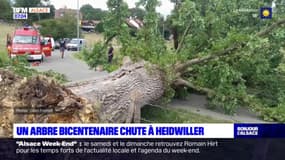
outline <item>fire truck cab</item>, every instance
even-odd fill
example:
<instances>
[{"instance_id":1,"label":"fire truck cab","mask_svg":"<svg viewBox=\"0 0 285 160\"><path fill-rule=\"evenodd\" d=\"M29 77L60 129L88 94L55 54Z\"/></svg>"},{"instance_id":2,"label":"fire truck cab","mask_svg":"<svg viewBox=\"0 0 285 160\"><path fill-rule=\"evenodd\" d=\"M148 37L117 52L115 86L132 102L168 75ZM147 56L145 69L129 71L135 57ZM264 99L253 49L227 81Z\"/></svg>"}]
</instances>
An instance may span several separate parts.
<instances>
[{"instance_id":1,"label":"fire truck cab","mask_svg":"<svg viewBox=\"0 0 285 160\"><path fill-rule=\"evenodd\" d=\"M44 57L46 57L51 56L51 52L52 52L50 41L43 41L43 40L38 30L34 28L25 26L26 27L19 28L15 30L12 36L7 35L7 45L9 57L13 58L14 57L23 55L27 55L28 60L38 60L43 61Z\"/></svg>"}]
</instances>

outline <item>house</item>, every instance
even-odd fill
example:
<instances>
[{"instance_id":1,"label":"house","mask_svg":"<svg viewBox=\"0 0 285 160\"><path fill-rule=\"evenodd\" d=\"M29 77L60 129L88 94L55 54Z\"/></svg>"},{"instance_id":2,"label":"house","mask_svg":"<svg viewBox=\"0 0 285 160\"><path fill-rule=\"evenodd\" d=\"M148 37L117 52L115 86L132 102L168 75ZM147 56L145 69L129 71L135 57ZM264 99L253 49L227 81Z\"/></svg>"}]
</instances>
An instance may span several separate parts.
<instances>
[{"instance_id":1,"label":"house","mask_svg":"<svg viewBox=\"0 0 285 160\"><path fill-rule=\"evenodd\" d=\"M102 21L92 20L82 20L81 23L81 29L84 31L91 32L95 31L96 24L97 25Z\"/></svg>"},{"instance_id":2,"label":"house","mask_svg":"<svg viewBox=\"0 0 285 160\"><path fill-rule=\"evenodd\" d=\"M56 19L64 17L66 15L71 15L75 17L76 19L77 17L77 10L75 9L71 9L64 7L66 8L62 8L55 10L55 16L54 18ZM82 20L82 16L83 17L81 13L79 13L80 20L81 18Z\"/></svg>"},{"instance_id":3,"label":"house","mask_svg":"<svg viewBox=\"0 0 285 160\"><path fill-rule=\"evenodd\" d=\"M101 21L95 20L82 20L81 23L82 26L94 26L98 25Z\"/></svg>"},{"instance_id":4,"label":"house","mask_svg":"<svg viewBox=\"0 0 285 160\"><path fill-rule=\"evenodd\" d=\"M142 21L136 18L130 17L126 19L126 23L130 28L139 29L140 29L144 26Z\"/></svg>"},{"instance_id":5,"label":"house","mask_svg":"<svg viewBox=\"0 0 285 160\"><path fill-rule=\"evenodd\" d=\"M89 31L94 31L96 27L100 22L101 24L101 21L93 20L82 20L81 23L81 29L84 31L91 32ZM125 22L128 27L134 29L134 30L138 30L142 28L144 25L142 21L136 18L135 18L130 17L126 19Z\"/></svg>"}]
</instances>

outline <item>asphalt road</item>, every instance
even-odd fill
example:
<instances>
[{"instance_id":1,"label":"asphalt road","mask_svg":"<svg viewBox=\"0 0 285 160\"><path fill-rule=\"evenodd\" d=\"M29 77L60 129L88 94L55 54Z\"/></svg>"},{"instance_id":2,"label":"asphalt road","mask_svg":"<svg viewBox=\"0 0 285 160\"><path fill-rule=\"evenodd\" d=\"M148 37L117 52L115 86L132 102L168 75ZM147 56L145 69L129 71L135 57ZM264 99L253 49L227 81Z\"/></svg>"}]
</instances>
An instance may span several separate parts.
<instances>
[{"instance_id":1,"label":"asphalt road","mask_svg":"<svg viewBox=\"0 0 285 160\"><path fill-rule=\"evenodd\" d=\"M266 123L266 122L259 118L257 114L254 113L248 109L244 107L239 107L234 115L228 115L224 114L224 112L221 108L211 109L208 108L208 101L205 95L190 94L185 100L180 100L174 99L168 106L168 108L177 109L181 109L189 111L193 113L199 114L205 116L211 117L217 119L225 120L231 122L235 122L256 123Z\"/></svg>"},{"instance_id":2,"label":"asphalt road","mask_svg":"<svg viewBox=\"0 0 285 160\"><path fill-rule=\"evenodd\" d=\"M67 51L65 51L65 56L62 60L59 50L55 50L55 52L54 50L51 57L49 57L45 58L43 63L39 64L39 66L33 66L33 68L38 69L36 70L43 71L52 70L59 73L65 74L68 80L71 81L79 81L103 76L107 74L106 72L98 72L89 68L87 64L73 57L73 54L77 52Z\"/></svg>"}]
</instances>

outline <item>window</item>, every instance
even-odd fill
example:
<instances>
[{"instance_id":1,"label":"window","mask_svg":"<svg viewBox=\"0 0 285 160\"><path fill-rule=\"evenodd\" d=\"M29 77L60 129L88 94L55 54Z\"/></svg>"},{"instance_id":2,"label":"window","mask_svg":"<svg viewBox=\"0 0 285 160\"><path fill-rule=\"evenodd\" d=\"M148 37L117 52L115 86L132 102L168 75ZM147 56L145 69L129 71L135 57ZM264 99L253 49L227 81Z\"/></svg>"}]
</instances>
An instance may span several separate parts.
<instances>
[{"instance_id":1,"label":"window","mask_svg":"<svg viewBox=\"0 0 285 160\"><path fill-rule=\"evenodd\" d=\"M79 40L75 39L73 39L69 42L72 44L78 44L79 42Z\"/></svg>"},{"instance_id":2,"label":"window","mask_svg":"<svg viewBox=\"0 0 285 160\"><path fill-rule=\"evenodd\" d=\"M13 42L13 43L20 44L37 44L38 42L38 37L36 36L20 36L18 35L14 37Z\"/></svg>"}]
</instances>

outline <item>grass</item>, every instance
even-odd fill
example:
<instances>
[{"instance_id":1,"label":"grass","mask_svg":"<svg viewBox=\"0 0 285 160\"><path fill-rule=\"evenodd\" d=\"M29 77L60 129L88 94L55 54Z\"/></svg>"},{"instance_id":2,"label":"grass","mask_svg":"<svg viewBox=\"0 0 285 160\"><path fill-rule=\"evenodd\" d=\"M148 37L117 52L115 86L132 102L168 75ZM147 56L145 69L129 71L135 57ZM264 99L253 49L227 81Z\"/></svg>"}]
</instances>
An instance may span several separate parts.
<instances>
[{"instance_id":1,"label":"grass","mask_svg":"<svg viewBox=\"0 0 285 160\"><path fill-rule=\"evenodd\" d=\"M204 116L187 111L180 109L164 109L156 107L148 106L146 106L142 108L142 122L147 123L194 123L232 123L234 122L223 120L217 119L211 118L213 117Z\"/></svg>"},{"instance_id":2,"label":"grass","mask_svg":"<svg viewBox=\"0 0 285 160\"><path fill-rule=\"evenodd\" d=\"M7 53L6 43L7 38L7 34L12 34L12 33L15 29L16 25L13 25L4 23L0 23L0 30L1 28L0 35L0 58L1 60L6 62L10 60L9 59Z\"/></svg>"},{"instance_id":3,"label":"grass","mask_svg":"<svg viewBox=\"0 0 285 160\"><path fill-rule=\"evenodd\" d=\"M104 40L104 38L102 34L92 33L87 33L89 34L85 33L87 34L83 34L84 38L85 39L87 43L87 47L90 48L92 48L96 42L99 42Z\"/></svg>"},{"instance_id":4,"label":"grass","mask_svg":"<svg viewBox=\"0 0 285 160\"><path fill-rule=\"evenodd\" d=\"M11 25L10 23L10 25L5 23L0 23L0 29L1 27L0 36L0 53L7 53L6 46L7 33L8 34L12 34L12 33L15 29L16 26L15 25Z\"/></svg>"},{"instance_id":5,"label":"grass","mask_svg":"<svg viewBox=\"0 0 285 160\"><path fill-rule=\"evenodd\" d=\"M75 58L84 62L84 57L82 52L76 52L78 53L74 53L73 56Z\"/></svg>"}]
</instances>

